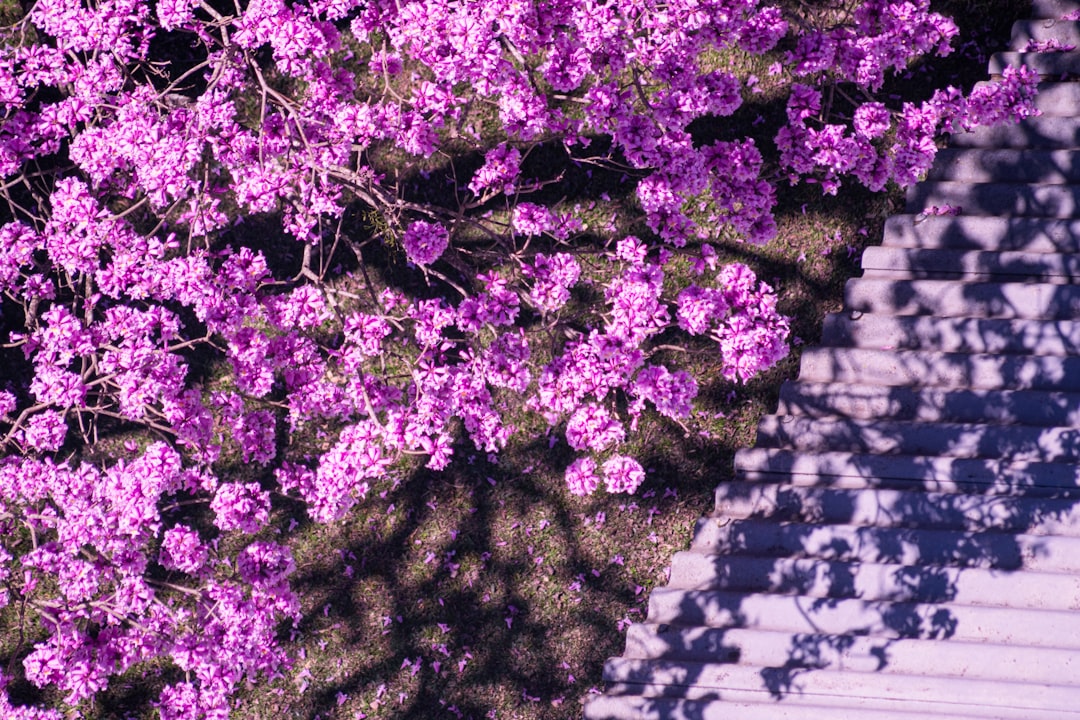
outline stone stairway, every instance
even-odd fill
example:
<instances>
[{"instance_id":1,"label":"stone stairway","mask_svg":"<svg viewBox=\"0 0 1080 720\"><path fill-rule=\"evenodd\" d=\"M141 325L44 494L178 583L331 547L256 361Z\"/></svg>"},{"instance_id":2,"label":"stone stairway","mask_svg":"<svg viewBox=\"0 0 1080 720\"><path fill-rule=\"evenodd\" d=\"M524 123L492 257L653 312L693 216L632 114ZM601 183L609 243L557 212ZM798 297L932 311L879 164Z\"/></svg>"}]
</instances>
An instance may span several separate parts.
<instances>
[{"instance_id":1,"label":"stone stairway","mask_svg":"<svg viewBox=\"0 0 1080 720\"><path fill-rule=\"evenodd\" d=\"M1035 67L1044 75L1038 102L1043 115L1016 125L954 135L927 178L908 193L906 212L887 221L882 245L864 252L862 277L848 282L843 312L826 317L821 346L803 352L799 380L783 385L777 414L761 419L756 447L736 454L734 480L717 487L715 513L699 521L690 549L674 556L667 585L652 591L646 621L628 628L625 653L605 665L606 692L585 704L586 720L870 720L929 718L940 720L1080 720L1080 260L1080 86L1060 76L1080 76L1080 53L1023 53L1030 40L1080 45L1080 23L1055 20L1080 6L1080 0L1036 0L1032 20L1015 23L1011 51L993 56L991 75L1011 64ZM927 215L926 208L949 205L963 209L958 216Z\"/></svg>"}]
</instances>

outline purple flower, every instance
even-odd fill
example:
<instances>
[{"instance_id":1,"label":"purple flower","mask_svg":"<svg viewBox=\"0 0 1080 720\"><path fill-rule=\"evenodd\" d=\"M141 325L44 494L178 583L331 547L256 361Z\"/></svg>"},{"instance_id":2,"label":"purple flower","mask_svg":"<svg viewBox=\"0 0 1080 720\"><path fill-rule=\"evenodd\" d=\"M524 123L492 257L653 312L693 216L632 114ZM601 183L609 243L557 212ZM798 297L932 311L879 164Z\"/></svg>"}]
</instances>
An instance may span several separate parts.
<instances>
[{"instance_id":1,"label":"purple flower","mask_svg":"<svg viewBox=\"0 0 1080 720\"><path fill-rule=\"evenodd\" d=\"M402 237L402 243L409 260L419 265L429 265L435 262L447 249L449 242L449 233L446 228L438 224L425 221L415 221L409 225Z\"/></svg>"},{"instance_id":2,"label":"purple flower","mask_svg":"<svg viewBox=\"0 0 1080 720\"><path fill-rule=\"evenodd\" d=\"M61 413L53 410L46 410L32 416L27 423L25 429L22 433L22 442L30 448L43 451L56 451L62 446L67 433L67 426Z\"/></svg>"},{"instance_id":3,"label":"purple flower","mask_svg":"<svg viewBox=\"0 0 1080 720\"><path fill-rule=\"evenodd\" d=\"M17 405L17 401L15 395L8 391L0 391L0 419L15 411Z\"/></svg>"},{"instance_id":4,"label":"purple flower","mask_svg":"<svg viewBox=\"0 0 1080 720\"><path fill-rule=\"evenodd\" d=\"M596 462L590 458L578 458L566 469L565 480L568 488L572 494L582 496L591 495L599 485L599 479L595 473L596 469Z\"/></svg>"},{"instance_id":5,"label":"purple flower","mask_svg":"<svg viewBox=\"0 0 1080 720\"><path fill-rule=\"evenodd\" d=\"M208 557L208 552L206 546L202 544L196 531L184 525L178 525L166 531L162 537L162 544L158 560L165 569L177 570L193 575L197 574L206 564Z\"/></svg>"},{"instance_id":6,"label":"purple flower","mask_svg":"<svg viewBox=\"0 0 1080 720\"><path fill-rule=\"evenodd\" d=\"M567 424L566 437L570 446L576 450L590 450L601 452L621 442L626 435L622 424L603 407L591 403L581 407L572 414Z\"/></svg>"},{"instance_id":7,"label":"purple flower","mask_svg":"<svg viewBox=\"0 0 1080 720\"><path fill-rule=\"evenodd\" d=\"M576 284L580 275L580 266L570 254L558 253L550 257L538 252L532 266L524 266L523 271L525 276L533 279L533 285L529 297L537 308L546 313L554 312L560 309L570 298L569 289Z\"/></svg>"},{"instance_id":8,"label":"purple flower","mask_svg":"<svg viewBox=\"0 0 1080 720\"><path fill-rule=\"evenodd\" d=\"M640 412L646 400L653 403L659 413L674 419L689 417L692 410L692 401L697 396L698 387L694 378L684 371L670 372L666 367L650 365L640 371L632 384L632 393L636 397L630 409L635 412Z\"/></svg>"},{"instance_id":9,"label":"purple flower","mask_svg":"<svg viewBox=\"0 0 1080 720\"><path fill-rule=\"evenodd\" d=\"M640 486L644 482L645 476L644 470L636 460L625 456L616 456L603 463L602 468L604 475L604 481L608 492L633 494Z\"/></svg>"},{"instance_id":10,"label":"purple flower","mask_svg":"<svg viewBox=\"0 0 1080 720\"><path fill-rule=\"evenodd\" d=\"M555 217L549 209L543 206L526 202L521 202L516 204L513 210L511 224L514 231L522 236L538 236L551 230L555 224Z\"/></svg>"},{"instance_id":11,"label":"purple flower","mask_svg":"<svg viewBox=\"0 0 1080 720\"><path fill-rule=\"evenodd\" d=\"M210 506L215 514L215 525L223 531L238 530L248 533L258 532L269 520L270 494L262 490L257 483L229 483L220 486Z\"/></svg>"},{"instance_id":12,"label":"purple flower","mask_svg":"<svg viewBox=\"0 0 1080 720\"><path fill-rule=\"evenodd\" d=\"M854 126L856 131L860 136L868 138L877 138L887 132L891 124L891 115L883 103L865 103L857 108L854 115Z\"/></svg>"},{"instance_id":13,"label":"purple flower","mask_svg":"<svg viewBox=\"0 0 1080 720\"><path fill-rule=\"evenodd\" d=\"M516 148L506 144L502 144L486 152L484 165L476 173L468 185L469 189L476 195L481 195L484 190L490 189L510 195L514 192L515 183L520 173L521 152Z\"/></svg>"},{"instance_id":14,"label":"purple flower","mask_svg":"<svg viewBox=\"0 0 1080 720\"><path fill-rule=\"evenodd\" d=\"M271 542L257 542L249 545L237 555L237 568L244 581L253 585L278 585L287 581L287 577L296 570L291 551L285 546Z\"/></svg>"}]
</instances>

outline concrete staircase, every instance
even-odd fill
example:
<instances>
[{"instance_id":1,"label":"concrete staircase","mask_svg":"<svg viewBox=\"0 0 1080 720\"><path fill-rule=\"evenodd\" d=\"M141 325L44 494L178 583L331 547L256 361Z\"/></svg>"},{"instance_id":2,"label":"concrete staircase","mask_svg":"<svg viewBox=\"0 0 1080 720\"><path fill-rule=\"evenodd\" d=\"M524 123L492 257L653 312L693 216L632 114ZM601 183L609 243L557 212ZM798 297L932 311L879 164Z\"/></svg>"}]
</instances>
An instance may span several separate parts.
<instances>
[{"instance_id":1,"label":"concrete staircase","mask_svg":"<svg viewBox=\"0 0 1080 720\"><path fill-rule=\"evenodd\" d=\"M652 592L647 620L628 629L625 653L605 664L606 693L585 704L586 720L877 720L909 718L1033 720L1080 719L1080 121L1080 87L1059 77L1080 75L1080 53L1023 53L1030 40L1080 45L1080 23L1054 20L1079 7L1080 2L1037 0L1032 20L1015 23L1011 52L994 55L990 74L1020 63L1043 72L1042 116L1017 125L955 135L925 180L909 191L906 213L887 220L883 245L864 252L862 277L847 283L844 311L826 318L821 346L804 352L798 381L784 384L777 413L760 421L757 446L737 453L734 480L717 487L715 513L699 521L690 549L674 556L667 585ZM927 207L961 206L959 216L927 215Z\"/></svg>"}]
</instances>

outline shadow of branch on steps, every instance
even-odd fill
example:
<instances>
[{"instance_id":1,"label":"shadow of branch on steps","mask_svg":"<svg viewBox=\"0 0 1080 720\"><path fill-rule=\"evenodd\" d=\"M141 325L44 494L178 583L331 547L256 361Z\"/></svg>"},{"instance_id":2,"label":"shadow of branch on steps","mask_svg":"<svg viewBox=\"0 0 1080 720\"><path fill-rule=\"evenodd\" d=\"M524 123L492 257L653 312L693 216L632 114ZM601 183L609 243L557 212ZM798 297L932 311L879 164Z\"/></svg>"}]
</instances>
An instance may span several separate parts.
<instances>
[{"instance_id":1,"label":"shadow of branch on steps","mask_svg":"<svg viewBox=\"0 0 1080 720\"><path fill-rule=\"evenodd\" d=\"M669 717L674 698L682 699L676 717L708 718L710 699L734 704L779 702L824 712L840 699L880 713L965 701L988 710L986 716L1013 718L1048 717L1080 699L1073 674L1080 651L1080 580L1080 341L1080 288L1064 283L1000 283L992 275L983 282L858 279L848 284L848 313L828 319L822 347L804 352L799 382L784 386L777 415L762 419L756 447L736 454L736 479L717 488L717 515L701 522L690 550L674 557L669 585L652 592L648 621L630 628L625 656L608 663L609 694L641 694L640 717ZM1012 224L994 219L1015 246L1028 241L1078 249L1072 221Z\"/></svg>"}]
</instances>

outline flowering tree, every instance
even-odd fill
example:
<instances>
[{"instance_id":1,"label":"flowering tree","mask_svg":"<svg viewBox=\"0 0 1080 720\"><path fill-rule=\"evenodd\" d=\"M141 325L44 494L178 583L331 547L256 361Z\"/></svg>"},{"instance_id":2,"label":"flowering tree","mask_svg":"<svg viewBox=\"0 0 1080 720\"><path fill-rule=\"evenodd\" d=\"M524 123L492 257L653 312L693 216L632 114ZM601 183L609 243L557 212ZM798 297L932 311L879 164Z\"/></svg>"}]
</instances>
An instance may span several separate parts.
<instances>
[{"instance_id":1,"label":"flowering tree","mask_svg":"<svg viewBox=\"0 0 1080 720\"><path fill-rule=\"evenodd\" d=\"M726 379L745 382L786 355L788 327L771 288L741 264L720 267L708 240L725 235L760 244L773 237L776 182L811 178L831 193L847 178L875 189L913 182L932 163L936 133L1028 115L1035 78L1018 71L967 96L950 87L923 103L891 107L874 96L888 75L925 53L947 53L956 27L922 2L875 0L795 14L748 0L399 0L251 0L245 4L205 0L38 0L5 32L0 54L0 288L6 377L0 395L0 606L16 602L47 636L21 657L26 680L60 690L65 711L9 705L0 674L0 707L5 717L69 718L116 676L156 660L178 668L185 679L167 685L156 702L161 718L228 717L230 697L243 682L273 677L289 665L276 640L281 622L299 617L290 550L260 534L270 519L274 493L297 496L317 523L341 519L383 478L415 456L442 470L462 441L496 454L514 433L512 413L532 413L563 434L578 456L565 471L570 493L634 492L645 478L641 465L621 448L645 411L679 420L691 415L698 384L686 370L656 361L658 348L695 335L713 339ZM599 244L586 238L582 215L542 199L560 171L530 158L553 147L571 164L624 174L649 231ZM779 164L767 164L753 139L700 143L690 124L730 116L739 108L747 81L727 69L732 58L762 58L791 82L786 122L775 138ZM278 223L275 261L244 238L243 223ZM264 470L259 483L220 475L223 451ZM122 448L108 439L136 427L155 440ZM325 438L312 454L290 450L292 437ZM210 388L192 372L193 362L213 365L217 378ZM387 256L398 272L376 273L373 254ZM698 279L674 271L689 260Z\"/></svg>"}]
</instances>

